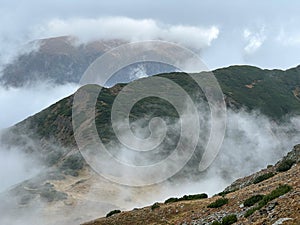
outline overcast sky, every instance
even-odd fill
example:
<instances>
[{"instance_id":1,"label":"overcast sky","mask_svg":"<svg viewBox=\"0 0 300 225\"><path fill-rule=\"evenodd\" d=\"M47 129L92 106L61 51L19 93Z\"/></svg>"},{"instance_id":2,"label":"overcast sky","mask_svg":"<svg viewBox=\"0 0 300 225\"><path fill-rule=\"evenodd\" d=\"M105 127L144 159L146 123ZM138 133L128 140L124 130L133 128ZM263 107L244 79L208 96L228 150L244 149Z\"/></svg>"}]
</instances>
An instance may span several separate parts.
<instances>
[{"instance_id":1,"label":"overcast sky","mask_svg":"<svg viewBox=\"0 0 300 225\"><path fill-rule=\"evenodd\" d=\"M300 64L299 52L300 48L300 2L296 0L283 1L277 0L268 1L256 0L228 0L224 1L210 0L165 0L161 1L155 0L112 0L108 1L90 0L81 1L69 0L14 0L6 1L0 0L0 32L1 60L8 60L10 56L14 54L17 47L33 39L42 38L59 35L75 35L87 41L97 38L120 38L132 40L161 39L177 42L200 52L202 58L209 68L216 68L234 64L248 64L255 65L265 68L288 68Z\"/></svg>"}]
</instances>

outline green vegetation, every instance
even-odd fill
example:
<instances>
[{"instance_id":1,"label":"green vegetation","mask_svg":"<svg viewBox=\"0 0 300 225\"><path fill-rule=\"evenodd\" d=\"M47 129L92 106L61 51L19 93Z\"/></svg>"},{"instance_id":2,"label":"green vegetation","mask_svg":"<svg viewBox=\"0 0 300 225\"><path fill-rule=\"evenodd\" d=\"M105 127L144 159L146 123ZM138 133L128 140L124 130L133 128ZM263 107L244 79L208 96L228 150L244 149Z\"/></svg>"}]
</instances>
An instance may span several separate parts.
<instances>
[{"instance_id":1,"label":"green vegetation","mask_svg":"<svg viewBox=\"0 0 300 225\"><path fill-rule=\"evenodd\" d=\"M294 96L293 91L296 89L300 82L299 69L297 68L290 69L286 71L276 70L263 70L259 68L251 66L229 66L231 67L214 70L214 73L219 82L222 89L225 94L234 100L237 107L243 105L250 109L260 109L261 112L270 117L276 119L280 119L285 115L294 113L299 114L300 110L300 104L298 99Z\"/></svg>"},{"instance_id":2,"label":"green vegetation","mask_svg":"<svg viewBox=\"0 0 300 225\"><path fill-rule=\"evenodd\" d=\"M263 197L263 199L259 202L259 206L261 207L265 206L268 202L285 194L292 190L292 189L293 188L288 185L280 185L279 187L274 190L269 194Z\"/></svg>"},{"instance_id":3,"label":"green vegetation","mask_svg":"<svg viewBox=\"0 0 300 225\"><path fill-rule=\"evenodd\" d=\"M53 185L49 183L47 183L40 187L38 191L40 195L40 197L48 202L59 201L59 200L63 200L67 199L68 194L55 190Z\"/></svg>"},{"instance_id":4,"label":"green vegetation","mask_svg":"<svg viewBox=\"0 0 300 225\"><path fill-rule=\"evenodd\" d=\"M41 198L42 198L48 201L49 202L57 201L62 200L68 199L67 198L68 195L65 193L54 190L49 190L51 191L47 191L40 193Z\"/></svg>"},{"instance_id":5,"label":"green vegetation","mask_svg":"<svg viewBox=\"0 0 300 225\"><path fill-rule=\"evenodd\" d=\"M257 195L253 196L245 200L243 204L244 204L244 206L248 207L253 206L253 205L261 200L263 200L261 199L265 196L261 195Z\"/></svg>"},{"instance_id":6,"label":"green vegetation","mask_svg":"<svg viewBox=\"0 0 300 225\"><path fill-rule=\"evenodd\" d=\"M119 210L113 210L109 212L106 216L107 217L109 217L115 214L121 213L121 211Z\"/></svg>"},{"instance_id":7,"label":"green vegetation","mask_svg":"<svg viewBox=\"0 0 300 225\"><path fill-rule=\"evenodd\" d=\"M236 191L236 189L228 191L223 191L217 194L219 196L225 197L227 194L232 193Z\"/></svg>"},{"instance_id":8,"label":"green vegetation","mask_svg":"<svg viewBox=\"0 0 300 225\"><path fill-rule=\"evenodd\" d=\"M218 208L228 203L228 199L224 198L220 198L218 199L214 202L208 205L207 207L210 208Z\"/></svg>"},{"instance_id":9,"label":"green vegetation","mask_svg":"<svg viewBox=\"0 0 300 225\"><path fill-rule=\"evenodd\" d=\"M253 213L260 208L257 207L253 207L255 208L252 208L246 211L245 215L244 215L246 218L253 214Z\"/></svg>"},{"instance_id":10,"label":"green vegetation","mask_svg":"<svg viewBox=\"0 0 300 225\"><path fill-rule=\"evenodd\" d=\"M68 175L77 176L78 176L78 170L82 169L84 165L84 160L81 154L79 153L77 153L70 156L64 161L60 167L60 170L64 172L64 174Z\"/></svg>"},{"instance_id":11,"label":"green vegetation","mask_svg":"<svg viewBox=\"0 0 300 225\"><path fill-rule=\"evenodd\" d=\"M175 198L173 197L168 199L164 202L165 204L168 203L183 201L190 200L195 200L208 198L208 195L205 193L201 193L203 194L187 195L182 196L184 197L179 198Z\"/></svg>"},{"instance_id":12,"label":"green vegetation","mask_svg":"<svg viewBox=\"0 0 300 225\"><path fill-rule=\"evenodd\" d=\"M230 225L236 222L237 222L237 216L233 214L226 216L222 219L222 223L220 224L225 225Z\"/></svg>"},{"instance_id":13,"label":"green vegetation","mask_svg":"<svg viewBox=\"0 0 300 225\"><path fill-rule=\"evenodd\" d=\"M270 178L274 176L275 174L271 172L264 174L257 177L255 179L253 182L255 184L259 183Z\"/></svg>"},{"instance_id":14,"label":"green vegetation","mask_svg":"<svg viewBox=\"0 0 300 225\"><path fill-rule=\"evenodd\" d=\"M250 66L233 66L213 71L226 97L227 104L235 108L239 108L244 107L248 110L258 110L269 117L274 120L281 120L286 114L300 114L300 101L294 95L293 91L298 88L300 83L299 68L296 68L285 71L275 70L264 70ZM76 146L72 124L72 116L73 96L69 96L54 104L42 111L20 123L17 128L28 127L30 131L36 139L51 139L56 140L58 144L64 147L71 147ZM108 150L110 143L118 142L111 125L111 110L114 100L118 93L127 84L119 84L110 89L106 88L102 88L97 100L95 108L95 122L98 133L103 143L108 145ZM154 97L149 97L137 102L131 110L128 121L133 122L143 120L143 127L147 126L149 121L154 117L158 116L171 123L177 120L179 115L173 106L168 101ZM205 96L196 82L186 73L175 73L161 74L157 76L169 79L177 84L184 89L191 98L196 102L202 99L206 100ZM85 102L88 105L93 104L89 96L99 92L100 87L97 85L87 85L79 89L86 89ZM62 156L55 153L44 159L52 165L58 163ZM77 126L89 119L83 112L78 112L73 118L76 118ZM157 86L162 95L172 93L172 86L167 85L161 86L159 82ZM187 167L199 162L201 154L199 149L187 164ZM166 138L166 142L161 143L169 148L159 156L163 158L174 148ZM86 130L82 128L83 138L88 143L90 138L89 126ZM70 174L74 176L78 174L77 169L71 169L63 168L65 174ZM205 79L207 72L194 74ZM171 143L178 143L176 139L181 133L176 134L171 137L175 139ZM132 90L129 90L123 94L130 96ZM134 90L138 93L142 93L142 86L139 90ZM129 103L125 101L120 104L125 106ZM204 108L209 108L208 104L204 104ZM171 130L166 132L168 138ZM84 104L77 107L85 107ZM227 193L221 193L224 197ZM133 100L129 97L128 101ZM180 172L184 174L185 170ZM288 168L287 164L284 168Z\"/></svg>"},{"instance_id":15,"label":"green vegetation","mask_svg":"<svg viewBox=\"0 0 300 225\"><path fill-rule=\"evenodd\" d=\"M159 203L155 202L157 203L155 203L151 206L151 210L155 210L155 209L160 207Z\"/></svg>"},{"instance_id":16,"label":"green vegetation","mask_svg":"<svg viewBox=\"0 0 300 225\"><path fill-rule=\"evenodd\" d=\"M290 159L285 159L287 160L284 160L280 163L276 169L277 172L284 172L289 170L295 163L295 161Z\"/></svg>"},{"instance_id":17,"label":"green vegetation","mask_svg":"<svg viewBox=\"0 0 300 225\"><path fill-rule=\"evenodd\" d=\"M248 217L254 213L255 211L260 209L266 205L267 205L267 203L287 193L293 188L287 185L281 185L278 187L269 194L264 196L258 203L258 206L252 208L246 211L245 216L246 217Z\"/></svg>"},{"instance_id":18,"label":"green vegetation","mask_svg":"<svg viewBox=\"0 0 300 225\"><path fill-rule=\"evenodd\" d=\"M287 114L300 114L300 101L294 96L293 91L299 86L300 78L298 69L294 68L286 71L274 70L264 70L250 66L231 66L231 67L219 69L213 71L224 93L235 107L239 108L243 106L250 110L257 109L274 119L280 119ZM55 137L66 145L75 144L71 122L73 95L62 100L30 118L30 128L35 129L40 136L45 137ZM121 84L113 91L103 87L98 98L96 106L97 117L96 118L96 124L100 137L104 131L104 137L110 137L110 115L111 107L115 97L125 84ZM133 108L131 118L139 119L142 116L156 114L176 117L176 112L173 107L168 107L168 102L153 97L137 103ZM170 73L157 75L169 79L181 86L193 98L205 97L196 82L185 73ZM89 91L94 92L99 90L99 86L95 85L88 85L84 87ZM161 92L169 92L172 87L164 87ZM146 112L149 108L145 102L150 103L151 112ZM201 73L196 75L205 77L206 73ZM62 126L67 129L63 129L63 138L61 137L62 131ZM246 86L252 84L252 89ZM81 114L76 116L82 117Z\"/></svg>"},{"instance_id":19,"label":"green vegetation","mask_svg":"<svg viewBox=\"0 0 300 225\"><path fill-rule=\"evenodd\" d=\"M47 165L51 166L57 163L57 162L61 157L63 154L63 152L61 151L51 151L47 156Z\"/></svg>"},{"instance_id":20,"label":"green vegetation","mask_svg":"<svg viewBox=\"0 0 300 225\"><path fill-rule=\"evenodd\" d=\"M229 215L228 215L222 218L222 222L215 221L212 223L210 224L213 225L230 225L236 222L237 222L237 216L233 214Z\"/></svg>"}]
</instances>

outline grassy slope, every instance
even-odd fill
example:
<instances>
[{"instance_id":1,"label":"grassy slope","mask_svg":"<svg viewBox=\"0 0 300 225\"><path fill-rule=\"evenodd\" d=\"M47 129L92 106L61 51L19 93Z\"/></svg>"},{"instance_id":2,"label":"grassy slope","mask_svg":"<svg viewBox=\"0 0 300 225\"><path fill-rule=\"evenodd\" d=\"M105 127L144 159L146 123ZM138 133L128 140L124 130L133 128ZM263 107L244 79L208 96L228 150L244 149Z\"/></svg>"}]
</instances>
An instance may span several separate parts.
<instances>
[{"instance_id":1,"label":"grassy slope","mask_svg":"<svg viewBox=\"0 0 300 225\"><path fill-rule=\"evenodd\" d=\"M125 211L107 218L102 218L83 224L86 225L101 225L120 224L125 225L134 224L138 225L147 224L152 225L157 224L209 224L214 221L220 221L225 217L229 215L236 215L238 224L260 225L263 224L270 225L282 218L291 218L282 224L293 225L299 224L300 218L300 209L299 207L300 197L299 193L300 189L300 179L299 175L300 169L300 146L296 146L288 155L274 166L268 168L247 177L237 180L237 182L248 183L249 180L252 181L259 175L268 173L271 171L275 171L279 164L287 158L292 157L297 163L290 170L283 172L278 172L272 177L256 184L252 182L246 186L226 194L225 198L228 199L228 203L218 208L208 208L207 206L217 200L223 198L217 195L207 199L194 200L171 203L163 203L155 204L159 206L154 209L150 206L130 211ZM292 188L288 193L281 193L279 198L277 195L274 199L269 201L258 210L248 217L245 217L246 212L261 203L258 202L255 206L241 206L245 201L255 195L268 195L282 185L287 185Z\"/></svg>"},{"instance_id":2,"label":"grassy slope","mask_svg":"<svg viewBox=\"0 0 300 225\"><path fill-rule=\"evenodd\" d=\"M227 68L219 69L214 72L226 97L227 103L233 102L235 106L240 107L244 106L249 109L256 109L276 120L281 118L288 114L300 114L300 102L294 95L293 91L300 87L300 69L296 68L285 71L275 70L262 70L256 67L244 66L232 66ZM30 128L35 128L40 136L45 137L53 136L67 145L74 144L72 136L71 116L72 96L62 100L25 121L30 122ZM98 128L109 130L107 126L110 121L110 111L112 103L117 93L125 85L118 85L111 89L103 89L97 103L97 110L100 115L96 121ZM168 107L167 103L160 100L148 98L144 103L137 106L133 109L132 117L136 118L144 116L148 109L148 115L163 115L176 117L176 113L172 107ZM195 83L185 74L173 73L169 74L160 75L168 78L178 83L190 94L201 92ZM155 113L149 111L152 106L156 109ZM246 87L246 85L253 85L253 88Z\"/></svg>"},{"instance_id":3,"label":"grassy slope","mask_svg":"<svg viewBox=\"0 0 300 225\"><path fill-rule=\"evenodd\" d=\"M275 120L279 120L288 114L300 114L300 100L294 95L293 91L300 87L300 69L296 68L285 71L273 70L262 70L258 68L249 66L232 66L227 68L219 69L214 72L226 97L227 105L237 107L245 107L249 109L257 109ZM67 147L77 148L73 134L72 119L72 109L73 95L59 101L48 108L16 125L11 131L18 133L24 132L44 141L51 140L58 144ZM96 125L100 136L104 143L108 143L112 140L116 139L110 123L110 113L113 101L125 84L119 84L112 88L108 89L103 88L96 104ZM146 126L148 120L156 116L167 117L170 121L178 119L177 111L166 101L156 98L147 98L134 105L129 118L133 121L142 118L146 118L144 121ZM202 96L200 88L196 84L187 74L181 73L159 74L177 83L196 101L200 98L198 93ZM47 163L51 160L51 165L56 164L55 160L59 160L59 154L53 155L50 149L48 152L43 153ZM94 85L87 87L92 91L96 91L100 86ZM177 143L178 138L178 134L172 135L173 143ZM19 135L10 143L17 143ZM168 92L168 87L164 87L161 92ZM192 159L197 160L199 156L195 155ZM173 150L173 145L168 147ZM168 154L168 148L164 154Z\"/></svg>"}]
</instances>

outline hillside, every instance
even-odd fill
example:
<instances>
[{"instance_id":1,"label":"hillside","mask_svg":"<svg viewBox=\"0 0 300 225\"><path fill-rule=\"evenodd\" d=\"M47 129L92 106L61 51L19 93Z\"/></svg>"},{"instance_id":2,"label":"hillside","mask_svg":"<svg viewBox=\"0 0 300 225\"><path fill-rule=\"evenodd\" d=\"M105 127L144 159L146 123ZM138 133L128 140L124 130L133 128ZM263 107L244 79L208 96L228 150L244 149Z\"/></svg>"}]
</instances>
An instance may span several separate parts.
<instances>
[{"instance_id":1,"label":"hillside","mask_svg":"<svg viewBox=\"0 0 300 225\"><path fill-rule=\"evenodd\" d=\"M275 70L263 70L255 67L247 66L234 66L226 68L220 69L213 71L218 80L224 94L227 106L234 109L238 109L244 107L249 110L259 110L264 114L275 120L280 120L287 116L300 114L300 101L298 96L298 92L300 88L300 66L285 71ZM67 146L75 144L72 134L71 116L72 112L72 95L54 104L48 108L18 124L17 127L27 126L30 130L34 130L39 137L47 138L53 137L62 144ZM115 98L126 84L119 84L111 88L103 88L96 104L97 111L102 114L96 118L98 128L104 128L104 130L109 130L109 124L102 121L109 121L110 109ZM193 80L187 75L183 73L170 73L158 75L170 79L180 85L189 94L195 99L199 97L194 95L202 92ZM146 99L145 102L135 108L132 116L137 118L145 115L141 109L143 104L150 109L154 104L162 106L155 108L157 115L162 115L176 117L175 113L171 107L169 110L164 109L167 103L156 99ZM93 91L97 91L98 87L95 86ZM150 117L151 112L147 112ZM161 90L162 93L166 90Z\"/></svg>"},{"instance_id":2,"label":"hillside","mask_svg":"<svg viewBox=\"0 0 300 225\"><path fill-rule=\"evenodd\" d=\"M181 224L188 225L219 224L231 215L235 215L237 219L237 223L226 221L221 224L233 224L274 225L282 224L289 225L296 225L300 224L300 179L299 175L300 169L300 146L298 145L281 160L277 164L247 177L239 179L221 193L215 196L198 200L185 200L176 202L164 203L157 203L151 206L133 209L132 211L126 211L85 223L83 225L101 225L120 224L125 225L138 224L172 224L177 225ZM207 207L218 199L226 199L229 201L222 206L214 208ZM253 210L253 214L246 216L255 206L258 210ZM293 165L283 168L283 166L292 161ZM272 173L272 177L265 176ZM273 191L277 189L277 193ZM255 198L254 196L260 196Z\"/></svg>"},{"instance_id":3,"label":"hillside","mask_svg":"<svg viewBox=\"0 0 300 225\"><path fill-rule=\"evenodd\" d=\"M48 221L48 224L67 223L66 218L77 224L96 218L118 207L126 209L149 204L155 199L165 198L169 193L160 193L161 186L132 189L128 187L122 187L101 177L87 165L77 148L72 125L72 113L73 95L54 104L48 108L28 118L5 131L1 136L1 142L7 149L16 148L34 158L45 167L38 175L11 188L7 194L14 199L4 200L7 196L1 196L4 208L0 210L4 214L2 218L9 215L14 215L18 212L24 213L24 217L20 215L19 220L25 219L29 215L23 211L29 210L38 203L43 206L40 212L42 216L32 215ZM259 110L270 118L275 124L284 121L286 117L300 114L300 103L298 97L298 90L300 86L300 74L299 67L285 71L271 70L262 70L256 67L244 66L234 66L214 71L224 92L226 104L233 111L238 111L245 108L246 111ZM112 143L117 141L112 128L110 113L114 99L126 84L118 84L111 88L103 88L97 100L96 107L95 120L98 133L104 144L110 147ZM164 100L153 98L146 98L135 105L130 113L130 122L140 122L142 126L147 125L150 119L157 116L164 118L172 126L178 119L178 114L173 106ZM180 85L191 97L195 102L201 104L202 110L209 110L202 92L193 80L185 73L168 73L158 75L172 80ZM199 174L198 164L203 152L203 146L199 145L192 157L185 167L169 180L182 183L191 178L195 181L200 181L205 178L205 174ZM170 130L162 148L157 149L158 154L151 158L151 162L159 160L167 155L174 149L180 134L175 130ZM80 88L87 93L83 102L89 104L89 94L97 92L100 87L96 85L88 85ZM222 176L231 181L233 168L227 168L222 171ZM91 119L85 115L76 115L82 118L82 125ZM284 154L288 149L278 148L276 157ZM160 91L168 93L168 88L166 87ZM89 143L88 133L84 143ZM204 72L197 76L205 76ZM83 212L83 208L93 210L87 210ZM119 195L124 192L129 194ZM115 202L118 195L118 202ZM110 148L114 150L119 148Z\"/></svg>"},{"instance_id":4,"label":"hillside","mask_svg":"<svg viewBox=\"0 0 300 225\"><path fill-rule=\"evenodd\" d=\"M80 78L88 66L98 57L111 48L122 44L122 42L118 40L93 42L86 45L82 44L76 44L76 40L71 37L63 36L65 37L58 37L33 41L35 42L32 43L40 47L39 48L27 54L20 55L12 62L4 68L2 72L3 74L0 79L0 82L6 86L20 87L29 83L42 80L50 80L56 83L63 84L63 83L72 82L78 83Z\"/></svg>"},{"instance_id":5,"label":"hillside","mask_svg":"<svg viewBox=\"0 0 300 225\"><path fill-rule=\"evenodd\" d=\"M293 115L299 115L300 111L300 102L295 92L300 85L300 72L299 67L285 71L270 71L248 66L234 66L214 71L224 92L226 102L228 107L237 110L244 107L249 110L258 110L275 121L285 120L285 117ZM66 160L71 156L71 161L79 162L78 167L74 166L75 174L77 169L81 169L85 163L80 154L76 153L77 149L74 137L72 123L72 109L73 95L54 104L48 108L26 119L22 122L11 128L3 138L3 143L10 145L23 146L28 137L36 141L25 150L42 158L46 165L51 166L59 164ZM111 88L103 88L98 98L96 106L96 116L95 120L98 133L105 144L116 140L111 124L110 112L114 99L126 84L119 84ZM131 122L143 120L143 124L147 124L150 119L156 116L161 116L168 119L171 124L178 119L178 115L175 109L167 102L163 100L155 98L146 98L135 105L131 112L130 117ZM205 99L200 89L190 77L183 73L171 73L158 75L176 81L194 100L194 102L201 102L201 98ZM200 147L191 160L191 165L198 161L201 156L202 148ZM91 85L81 88L91 93L97 91L100 87ZM178 134L169 133L170 138L176 143L178 139ZM66 173L74 173L66 166L62 166L62 170ZM173 144L168 146L164 154L168 154L168 149L172 149ZM208 110L208 104L203 104L204 109ZM162 89L161 92L167 91L167 89ZM251 89L247 86L252 84ZM83 123L85 119L83 115Z\"/></svg>"},{"instance_id":6,"label":"hillside","mask_svg":"<svg viewBox=\"0 0 300 225\"><path fill-rule=\"evenodd\" d=\"M258 68L249 66L231 66L231 67L215 70L214 73L218 80L225 95L229 97L239 104L245 105L250 109L260 109L265 114L274 118L279 118L285 115L299 110L299 95L300 73L300 66L285 71L279 70L262 70Z\"/></svg>"},{"instance_id":7,"label":"hillside","mask_svg":"<svg viewBox=\"0 0 300 225\"><path fill-rule=\"evenodd\" d=\"M20 87L28 85L32 85L38 82L50 81L56 84L75 83L79 82L82 76L90 64L99 57L111 49L126 43L125 41L119 40L98 40L86 43L82 43L74 37L68 36L63 36L37 40L33 41L30 45L38 46L37 49L25 54L21 54L16 58L1 71L0 82L3 85L7 87ZM145 63L140 64L138 68L131 66L116 74L116 77L112 77L107 83L108 87L120 82L129 82L140 77L139 72L145 73L149 75L153 75L162 72L166 72L175 71L172 67L158 63Z\"/></svg>"}]
</instances>

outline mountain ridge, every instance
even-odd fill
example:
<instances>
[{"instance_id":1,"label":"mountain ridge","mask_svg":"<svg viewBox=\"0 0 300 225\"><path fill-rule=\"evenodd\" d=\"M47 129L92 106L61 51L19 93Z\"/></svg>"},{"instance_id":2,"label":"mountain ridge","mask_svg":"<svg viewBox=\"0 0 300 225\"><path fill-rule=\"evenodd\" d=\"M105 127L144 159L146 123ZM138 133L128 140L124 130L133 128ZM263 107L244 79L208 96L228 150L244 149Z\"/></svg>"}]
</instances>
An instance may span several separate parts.
<instances>
[{"instance_id":1,"label":"mountain ridge","mask_svg":"<svg viewBox=\"0 0 300 225\"><path fill-rule=\"evenodd\" d=\"M22 151L37 158L47 166L46 170L37 177L21 183L11 189L10 193L15 197L13 209L32 205L36 201L40 201L44 204L49 205L45 210L53 213L51 217L56 214L63 221L62 211L67 208L71 219L78 218L78 223L86 221L100 214L107 213L107 209L114 209L114 195L118 195L120 188L115 184L99 177L97 173L90 168L81 155L76 145L72 123L73 94L52 105L48 108L30 117L10 128L2 136L2 142L8 146L21 146ZM258 110L270 117L277 124L288 115L300 115L300 103L293 92L300 85L298 68L290 72L266 71L242 66L222 69L214 72L224 92L226 104L230 109L238 111L245 108L249 111ZM110 113L114 99L126 84L118 84L111 88L103 88L97 100L95 120L99 135L106 144L116 139L110 124ZM178 119L178 113L166 102L152 97L140 102L133 108L129 119L133 122L145 118L142 122L147 124L153 116L165 116L170 121ZM203 110L209 108L205 100L204 94L195 82L186 73L170 73L157 75L169 79L178 84L187 92L196 103L203 100ZM132 207L132 204L141 205L149 204L151 196L144 196L144 192L153 193L158 189L147 187L150 189L134 190L130 199L121 198L119 204L124 208ZM185 167L173 179L184 179L184 175L188 173L192 177L198 175L198 165L203 149L199 148ZM86 215L78 215L81 207L94 207L100 207L97 212L88 211ZM81 89L94 92L99 91L99 86L95 85L82 86ZM173 148L172 144L160 154L165 155ZM173 139L179 138L177 134L172 135ZM162 92L169 91L166 87ZM200 75L206 76L204 72Z\"/></svg>"}]
</instances>

